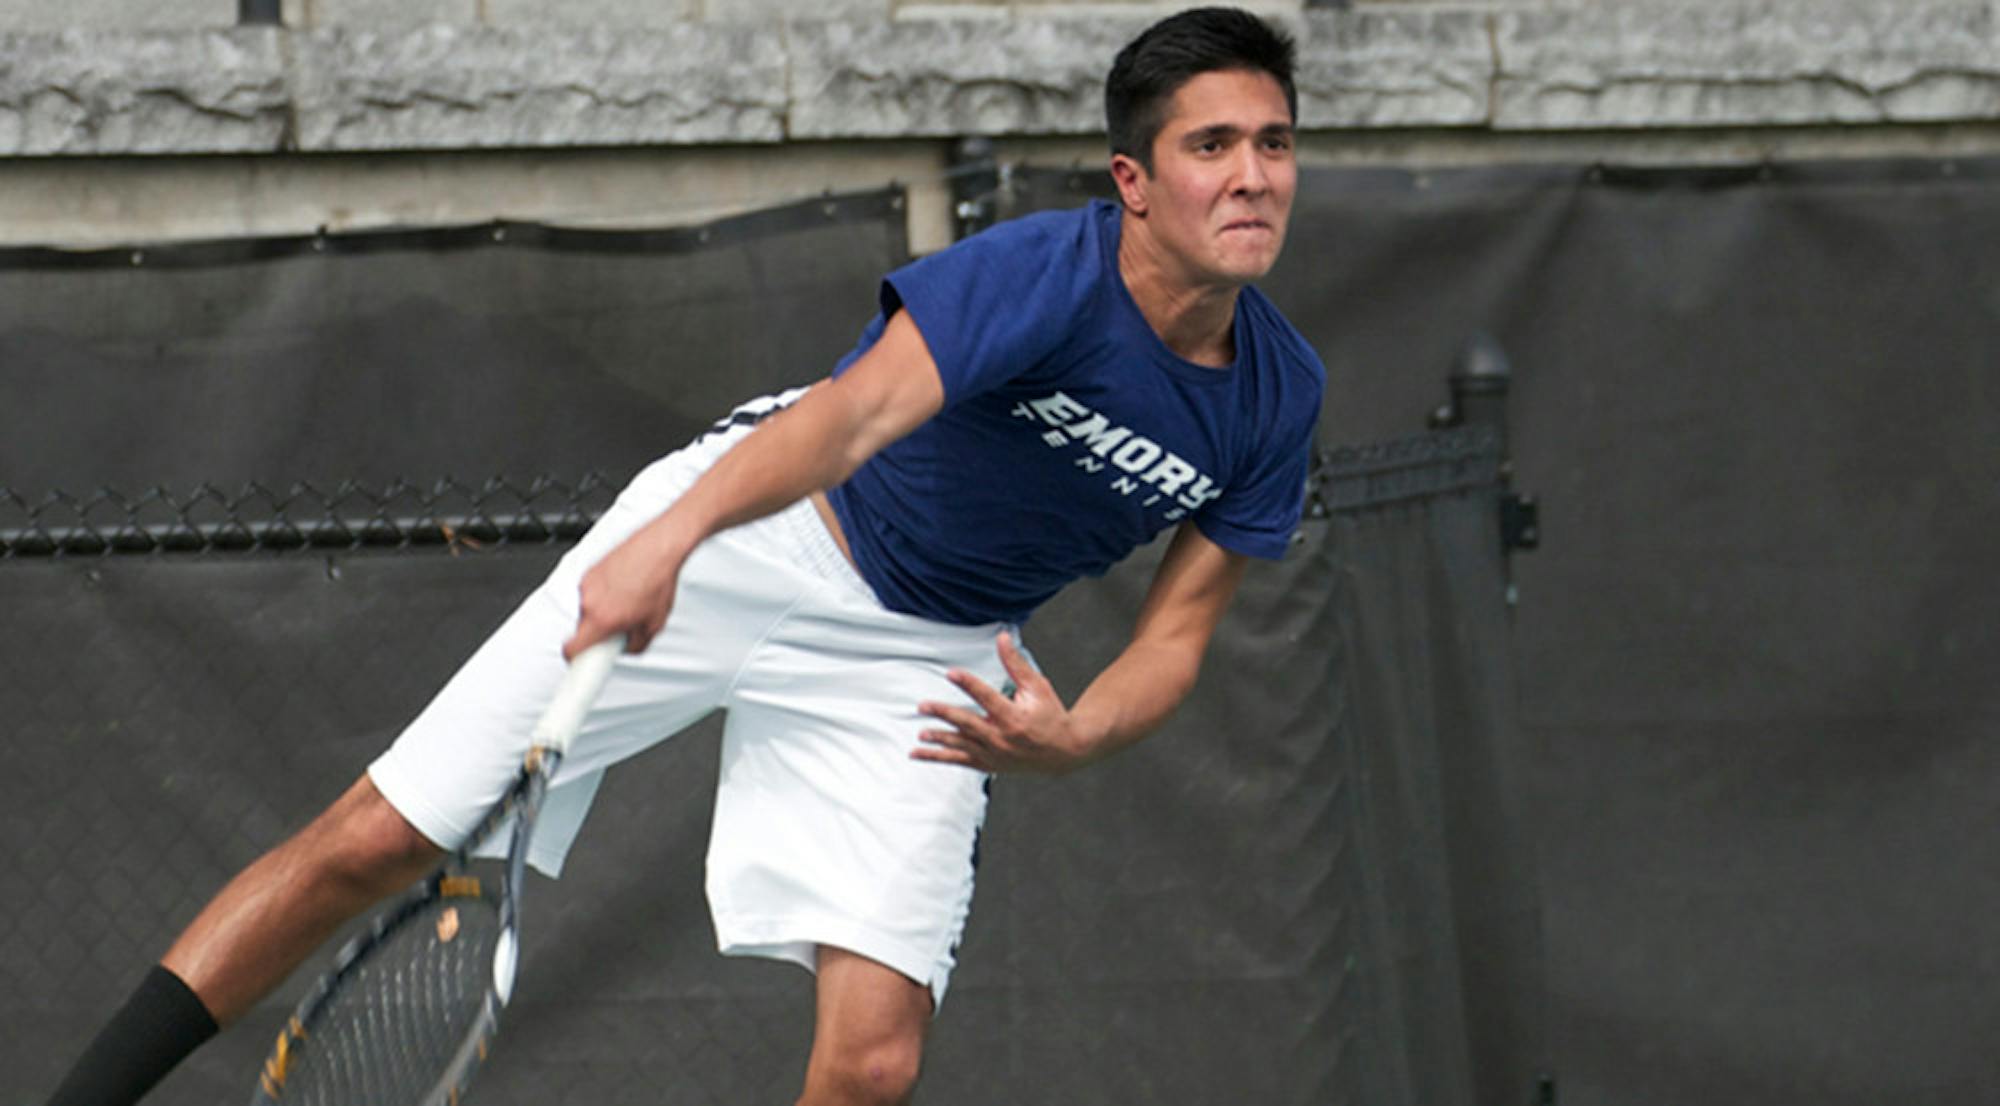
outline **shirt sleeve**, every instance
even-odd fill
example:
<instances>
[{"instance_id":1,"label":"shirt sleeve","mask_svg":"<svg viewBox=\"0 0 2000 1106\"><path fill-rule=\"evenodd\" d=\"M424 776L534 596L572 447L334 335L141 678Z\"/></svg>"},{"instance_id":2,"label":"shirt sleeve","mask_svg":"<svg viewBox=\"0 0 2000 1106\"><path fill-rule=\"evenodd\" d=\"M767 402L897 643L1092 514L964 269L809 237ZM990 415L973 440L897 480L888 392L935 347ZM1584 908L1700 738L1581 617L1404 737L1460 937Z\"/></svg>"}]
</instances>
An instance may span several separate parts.
<instances>
[{"instance_id":1,"label":"shirt sleeve","mask_svg":"<svg viewBox=\"0 0 2000 1106\"><path fill-rule=\"evenodd\" d=\"M1281 559L1301 521L1326 373L1313 349L1258 297L1246 292L1245 302L1259 333L1271 335L1268 355L1283 365L1263 399L1255 422L1269 429L1256 436L1256 452L1221 497L1196 512L1195 522L1204 535L1230 550L1267 559Z\"/></svg>"},{"instance_id":2,"label":"shirt sleeve","mask_svg":"<svg viewBox=\"0 0 2000 1106\"><path fill-rule=\"evenodd\" d=\"M1095 287L1096 256L1082 219L1028 218L1000 225L889 274L880 289L883 318L907 310L936 361L948 407L1000 386L1039 363L1063 344Z\"/></svg>"},{"instance_id":3,"label":"shirt sleeve","mask_svg":"<svg viewBox=\"0 0 2000 1106\"><path fill-rule=\"evenodd\" d=\"M1301 521L1310 466L1313 421L1298 419L1295 425L1286 426L1282 441L1273 440L1259 455L1247 477L1236 482L1221 497L1195 514L1194 521L1202 533L1222 547L1247 555L1274 560L1282 558Z\"/></svg>"}]
</instances>

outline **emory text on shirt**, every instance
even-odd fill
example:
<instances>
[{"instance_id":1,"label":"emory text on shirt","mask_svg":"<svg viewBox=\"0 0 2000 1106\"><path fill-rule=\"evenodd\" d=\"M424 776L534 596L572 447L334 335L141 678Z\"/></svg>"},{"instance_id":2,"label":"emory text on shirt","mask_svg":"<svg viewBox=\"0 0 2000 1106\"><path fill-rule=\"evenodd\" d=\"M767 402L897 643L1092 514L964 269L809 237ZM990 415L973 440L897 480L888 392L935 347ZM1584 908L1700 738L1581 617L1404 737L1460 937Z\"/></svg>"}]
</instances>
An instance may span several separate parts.
<instances>
[{"instance_id":1,"label":"emory text on shirt","mask_svg":"<svg viewBox=\"0 0 2000 1106\"><path fill-rule=\"evenodd\" d=\"M1088 473L1099 473L1113 466L1117 471L1109 486L1128 498L1145 489L1149 496L1139 505L1148 508L1170 496L1176 505L1164 514L1164 521L1175 521L1221 495L1223 489L1189 462L1148 437L1134 433L1129 427L1112 424L1104 414L1094 411L1059 390L1047 396L1017 404L1012 413L1017 417L1038 421L1055 428L1042 433L1042 438L1052 449L1081 445L1085 455L1077 457L1074 464Z\"/></svg>"}]
</instances>

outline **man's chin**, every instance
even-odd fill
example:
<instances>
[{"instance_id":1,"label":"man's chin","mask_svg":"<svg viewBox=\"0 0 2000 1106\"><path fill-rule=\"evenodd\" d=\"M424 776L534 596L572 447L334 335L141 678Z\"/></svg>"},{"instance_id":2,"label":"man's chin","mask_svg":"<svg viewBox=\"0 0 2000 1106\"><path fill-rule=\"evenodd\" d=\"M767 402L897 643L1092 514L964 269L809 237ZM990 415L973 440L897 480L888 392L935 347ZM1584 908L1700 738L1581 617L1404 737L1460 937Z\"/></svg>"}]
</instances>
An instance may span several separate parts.
<instances>
[{"instance_id":1,"label":"man's chin","mask_svg":"<svg viewBox=\"0 0 2000 1106\"><path fill-rule=\"evenodd\" d=\"M1235 283L1246 284L1263 278L1275 264L1280 252L1281 240L1273 240L1266 243L1240 243L1241 248L1225 251L1218 259L1217 272Z\"/></svg>"},{"instance_id":2,"label":"man's chin","mask_svg":"<svg viewBox=\"0 0 2000 1106\"><path fill-rule=\"evenodd\" d=\"M1277 255L1273 253L1254 257L1233 259L1222 267L1220 273L1231 283L1238 285L1247 285L1263 278L1275 265Z\"/></svg>"}]
</instances>

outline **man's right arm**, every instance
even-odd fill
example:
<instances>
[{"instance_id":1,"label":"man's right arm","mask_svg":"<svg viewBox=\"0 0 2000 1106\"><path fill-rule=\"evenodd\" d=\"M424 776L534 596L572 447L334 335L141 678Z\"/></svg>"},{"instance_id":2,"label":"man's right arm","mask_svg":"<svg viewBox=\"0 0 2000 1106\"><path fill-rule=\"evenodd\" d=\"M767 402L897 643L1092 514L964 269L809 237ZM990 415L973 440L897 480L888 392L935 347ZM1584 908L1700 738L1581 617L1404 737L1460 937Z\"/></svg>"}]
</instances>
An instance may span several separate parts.
<instances>
[{"instance_id":1,"label":"man's right arm","mask_svg":"<svg viewBox=\"0 0 2000 1106\"><path fill-rule=\"evenodd\" d=\"M803 498L843 482L870 457L938 413L944 402L943 382L928 347L907 311L892 315L879 340L840 376L820 383L787 409L765 422L724 455L671 508L633 534L588 571L581 582L581 615L575 633L564 646L564 656L572 657L595 642L623 632L629 652L639 652L666 622L681 564L700 543L718 532L777 512Z\"/></svg>"}]
</instances>

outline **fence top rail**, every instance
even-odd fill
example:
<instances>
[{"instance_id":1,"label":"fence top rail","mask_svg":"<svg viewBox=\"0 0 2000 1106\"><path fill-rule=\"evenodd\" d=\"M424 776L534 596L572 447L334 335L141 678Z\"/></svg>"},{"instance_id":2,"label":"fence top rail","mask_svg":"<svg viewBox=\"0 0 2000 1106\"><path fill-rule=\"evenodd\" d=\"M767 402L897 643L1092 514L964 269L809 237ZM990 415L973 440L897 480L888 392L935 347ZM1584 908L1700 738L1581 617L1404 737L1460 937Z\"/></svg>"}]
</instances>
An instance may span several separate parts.
<instances>
[{"instance_id":1,"label":"fence top rail","mask_svg":"<svg viewBox=\"0 0 2000 1106\"><path fill-rule=\"evenodd\" d=\"M1315 455L1307 489L1307 515L1318 519L1340 513L1356 513L1392 505L1479 489L1500 487L1503 468L1503 445L1497 428L1485 425L1467 425L1376 443L1322 450Z\"/></svg>"},{"instance_id":2,"label":"fence top rail","mask_svg":"<svg viewBox=\"0 0 2000 1106\"><path fill-rule=\"evenodd\" d=\"M426 483L401 480L376 488L345 481L326 489L303 482L275 488L252 483L230 492L206 483L184 493L156 486L133 495L106 488L81 496L59 491L32 497L0 486L0 560L129 554L248 552L546 544L573 541L599 516L615 494L617 483L595 471L570 480L541 475L520 482L498 478L470 484L446 478Z\"/></svg>"},{"instance_id":3,"label":"fence top rail","mask_svg":"<svg viewBox=\"0 0 2000 1106\"><path fill-rule=\"evenodd\" d=\"M448 478L425 482L399 479L381 487L347 481L326 488L303 481L275 488L251 482L231 491L205 483L185 492L156 486L133 494L105 487L83 495L61 491L33 494L0 485L0 560L193 553L257 553L559 544L577 540L610 504L624 479L593 471L569 480L543 475L521 480L494 478L473 484ZM1502 456L1497 435L1485 427L1462 427L1366 446L1317 450L1306 489L1308 517L1319 518L1496 485Z\"/></svg>"}]
</instances>

